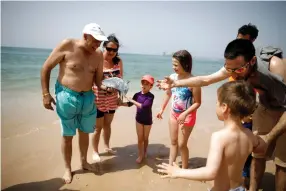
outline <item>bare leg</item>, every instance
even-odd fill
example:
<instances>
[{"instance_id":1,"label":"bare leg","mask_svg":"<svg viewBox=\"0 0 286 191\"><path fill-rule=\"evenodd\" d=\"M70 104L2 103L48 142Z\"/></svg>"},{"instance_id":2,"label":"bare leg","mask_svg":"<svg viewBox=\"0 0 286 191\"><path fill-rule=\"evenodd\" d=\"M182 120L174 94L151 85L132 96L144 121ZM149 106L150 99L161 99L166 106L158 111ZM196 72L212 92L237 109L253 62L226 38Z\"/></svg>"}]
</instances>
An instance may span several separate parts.
<instances>
[{"instance_id":1,"label":"bare leg","mask_svg":"<svg viewBox=\"0 0 286 191\"><path fill-rule=\"evenodd\" d=\"M170 116L169 123L169 128L171 143L170 151L169 162L170 165L173 165L173 162L177 161L176 160L176 159L178 152L178 124L176 118L175 120L173 116Z\"/></svg>"},{"instance_id":2,"label":"bare leg","mask_svg":"<svg viewBox=\"0 0 286 191\"><path fill-rule=\"evenodd\" d=\"M151 125L144 125L144 154L146 158L147 156L147 150L149 142L149 136L151 128Z\"/></svg>"},{"instance_id":3,"label":"bare leg","mask_svg":"<svg viewBox=\"0 0 286 191\"><path fill-rule=\"evenodd\" d=\"M80 130L78 130L79 136L79 146L80 150L81 168L84 170L95 171L95 168L91 167L93 166L91 165L87 162L87 154L89 143L89 134L87 133L85 133Z\"/></svg>"},{"instance_id":4,"label":"bare leg","mask_svg":"<svg viewBox=\"0 0 286 191\"><path fill-rule=\"evenodd\" d=\"M266 159L262 158L255 158L253 157L251 165L250 183L250 186L249 191L257 191L259 189L260 183L264 174L265 170L266 163Z\"/></svg>"},{"instance_id":5,"label":"bare leg","mask_svg":"<svg viewBox=\"0 0 286 191\"><path fill-rule=\"evenodd\" d=\"M194 127L185 127L182 129L180 125L179 130L179 146L181 153L182 163L182 167L183 169L187 169L188 167L189 151L189 150L187 146L188 140L193 128Z\"/></svg>"},{"instance_id":6,"label":"bare leg","mask_svg":"<svg viewBox=\"0 0 286 191\"><path fill-rule=\"evenodd\" d=\"M276 165L275 183L276 187L276 191L285 191L286 189L286 168L284 167L283 167Z\"/></svg>"},{"instance_id":7,"label":"bare leg","mask_svg":"<svg viewBox=\"0 0 286 191\"><path fill-rule=\"evenodd\" d=\"M94 152L92 157L95 162L100 162L100 160L98 148L100 137L101 131L103 127L103 119L104 119L102 116L101 118L97 118L96 123L96 127L95 132L92 136L92 140L93 152Z\"/></svg>"},{"instance_id":8,"label":"bare leg","mask_svg":"<svg viewBox=\"0 0 286 191\"><path fill-rule=\"evenodd\" d=\"M141 163L143 159L144 155L144 125L140 124L141 123L136 122L136 127L138 142L138 158L136 160L137 163Z\"/></svg>"},{"instance_id":9,"label":"bare leg","mask_svg":"<svg viewBox=\"0 0 286 191\"><path fill-rule=\"evenodd\" d=\"M65 166L65 173L63 177L64 182L67 184L71 183L72 179L71 166L72 148L72 142L73 136L63 136L62 141L62 143L61 148L64 160Z\"/></svg>"},{"instance_id":10,"label":"bare leg","mask_svg":"<svg viewBox=\"0 0 286 191\"><path fill-rule=\"evenodd\" d=\"M104 138L104 142L105 150L111 154L115 154L115 152L111 149L110 148L110 144L109 146L111 134L111 124L113 120L114 114L105 114L104 117L103 134Z\"/></svg>"}]
</instances>

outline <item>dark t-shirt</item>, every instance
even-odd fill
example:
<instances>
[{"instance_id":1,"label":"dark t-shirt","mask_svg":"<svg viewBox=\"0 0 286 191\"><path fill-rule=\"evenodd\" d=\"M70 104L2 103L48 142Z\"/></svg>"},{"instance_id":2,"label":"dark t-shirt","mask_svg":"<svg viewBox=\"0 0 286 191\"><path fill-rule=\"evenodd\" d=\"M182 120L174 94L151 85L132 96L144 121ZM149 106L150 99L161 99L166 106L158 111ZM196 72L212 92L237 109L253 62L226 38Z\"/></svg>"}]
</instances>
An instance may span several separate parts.
<instances>
[{"instance_id":1,"label":"dark t-shirt","mask_svg":"<svg viewBox=\"0 0 286 191\"><path fill-rule=\"evenodd\" d=\"M136 118L136 121L144 125L152 125L152 108L154 97L154 95L150 92L144 94L141 92L137 92L139 93L134 94L133 99L134 100L137 102L142 104L142 108L138 108L137 106Z\"/></svg>"},{"instance_id":2,"label":"dark t-shirt","mask_svg":"<svg viewBox=\"0 0 286 191\"><path fill-rule=\"evenodd\" d=\"M281 76L275 74L269 71L269 62L263 60L259 58L257 58L256 70L252 76L250 76L248 80L255 89L263 90L261 91L263 92L259 94L259 99L260 103L266 107L266 108L281 111L286 111L286 84Z\"/></svg>"}]
</instances>

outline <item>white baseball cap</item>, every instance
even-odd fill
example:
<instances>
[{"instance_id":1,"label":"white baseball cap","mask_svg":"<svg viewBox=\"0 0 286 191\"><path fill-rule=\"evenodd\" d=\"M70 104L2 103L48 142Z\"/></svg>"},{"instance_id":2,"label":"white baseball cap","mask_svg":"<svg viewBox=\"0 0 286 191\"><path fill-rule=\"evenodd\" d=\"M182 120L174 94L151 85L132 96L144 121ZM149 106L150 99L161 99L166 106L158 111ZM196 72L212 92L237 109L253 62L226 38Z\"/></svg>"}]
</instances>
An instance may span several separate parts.
<instances>
[{"instance_id":1,"label":"white baseball cap","mask_svg":"<svg viewBox=\"0 0 286 191\"><path fill-rule=\"evenodd\" d=\"M108 40L101 28L100 25L99 25L95 23L91 23L86 25L85 26L83 30L83 34L88 34L93 36L96 40L103 41L108 41Z\"/></svg>"}]
</instances>

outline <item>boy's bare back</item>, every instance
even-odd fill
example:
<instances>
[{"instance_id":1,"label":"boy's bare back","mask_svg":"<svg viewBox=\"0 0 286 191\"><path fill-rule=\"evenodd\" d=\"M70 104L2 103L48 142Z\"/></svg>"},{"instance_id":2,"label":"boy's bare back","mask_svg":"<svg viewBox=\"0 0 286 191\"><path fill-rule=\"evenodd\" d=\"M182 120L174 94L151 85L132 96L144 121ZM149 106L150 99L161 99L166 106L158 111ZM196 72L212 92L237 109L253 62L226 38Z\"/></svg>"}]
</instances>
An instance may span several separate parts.
<instances>
[{"instance_id":1,"label":"boy's bare back","mask_svg":"<svg viewBox=\"0 0 286 191\"><path fill-rule=\"evenodd\" d=\"M242 171L245 163L250 153L253 152L259 154L263 154L266 148L266 144L259 136L255 136L250 130L242 126L241 120L252 114L256 106L255 93L251 85L243 81L234 81L223 84L218 90L217 93L218 97L216 111L219 120L224 121L224 127L223 129L212 134L210 147L206 166L196 169L180 169L176 164L170 165L166 164L158 165L160 169L157 171L167 174L162 177L183 178L194 180L207 181L214 180L214 185L211 191L242 191L246 189L242 187Z\"/></svg>"},{"instance_id":2,"label":"boy's bare back","mask_svg":"<svg viewBox=\"0 0 286 191\"><path fill-rule=\"evenodd\" d=\"M211 143L214 144L221 144L217 146L221 149L222 158L220 166L218 170L218 175L214 180L214 184L213 191L220 190L228 190L231 188L236 188L240 186L242 182L242 176L241 176L244 164L249 154L252 152L253 144L247 131L248 129L242 127L234 127L237 125L233 125L225 128L219 131L214 133L220 139L218 143ZM212 148L215 145L211 145Z\"/></svg>"},{"instance_id":3,"label":"boy's bare back","mask_svg":"<svg viewBox=\"0 0 286 191\"><path fill-rule=\"evenodd\" d=\"M210 147L218 147L221 152L222 156L221 163L218 170L217 175L214 180L214 186L211 191L220 191L234 189L242 185L242 176L241 176L244 165L247 158L252 151L257 152L261 151L261 147L263 147L262 143L258 139L249 129L245 128L240 124L232 124L219 131L212 135L217 137L216 143L212 142ZM258 147L256 146L261 145Z\"/></svg>"}]
</instances>

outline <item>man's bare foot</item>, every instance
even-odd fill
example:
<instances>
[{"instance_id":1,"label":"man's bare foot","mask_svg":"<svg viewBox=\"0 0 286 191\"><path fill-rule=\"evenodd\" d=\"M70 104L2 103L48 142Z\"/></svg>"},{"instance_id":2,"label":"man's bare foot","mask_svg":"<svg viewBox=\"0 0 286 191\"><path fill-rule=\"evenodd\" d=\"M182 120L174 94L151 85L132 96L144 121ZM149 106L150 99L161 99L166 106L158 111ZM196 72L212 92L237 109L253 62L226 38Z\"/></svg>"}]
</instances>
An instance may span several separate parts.
<instances>
[{"instance_id":1,"label":"man's bare foot","mask_svg":"<svg viewBox=\"0 0 286 191\"><path fill-rule=\"evenodd\" d=\"M96 167L98 166L96 164L95 166L90 164L86 162L82 162L81 169L84 170L90 171L93 172L97 172L100 170Z\"/></svg>"},{"instance_id":2,"label":"man's bare foot","mask_svg":"<svg viewBox=\"0 0 286 191\"><path fill-rule=\"evenodd\" d=\"M67 169L65 172L65 173L62 178L65 184L70 184L72 181L72 174L70 169Z\"/></svg>"},{"instance_id":3,"label":"man's bare foot","mask_svg":"<svg viewBox=\"0 0 286 191\"><path fill-rule=\"evenodd\" d=\"M143 159L143 156L139 156L136 160L136 161L139 165L142 161Z\"/></svg>"}]
</instances>

